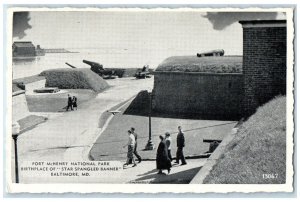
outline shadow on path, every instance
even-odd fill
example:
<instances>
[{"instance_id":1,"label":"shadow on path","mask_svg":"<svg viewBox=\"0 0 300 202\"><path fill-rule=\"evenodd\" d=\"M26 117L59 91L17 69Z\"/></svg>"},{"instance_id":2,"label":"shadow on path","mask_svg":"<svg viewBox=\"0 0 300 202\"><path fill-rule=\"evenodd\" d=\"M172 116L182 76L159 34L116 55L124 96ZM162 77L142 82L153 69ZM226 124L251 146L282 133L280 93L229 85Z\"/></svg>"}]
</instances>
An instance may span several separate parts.
<instances>
[{"instance_id":1,"label":"shadow on path","mask_svg":"<svg viewBox=\"0 0 300 202\"><path fill-rule=\"evenodd\" d=\"M144 174L146 176L141 177L136 179L135 182L141 182L146 181L147 183L156 184L156 183L163 184L188 184L193 178L201 168L202 167L198 167L190 169L175 173L172 174L172 169L170 174L164 174L166 173L160 174L158 174L156 169L154 169ZM150 174L154 172L157 172L153 174Z\"/></svg>"},{"instance_id":2,"label":"shadow on path","mask_svg":"<svg viewBox=\"0 0 300 202\"><path fill-rule=\"evenodd\" d=\"M157 169L154 169L152 170L142 174L136 175L139 176L143 176L148 175L152 173L157 172Z\"/></svg>"}]
</instances>

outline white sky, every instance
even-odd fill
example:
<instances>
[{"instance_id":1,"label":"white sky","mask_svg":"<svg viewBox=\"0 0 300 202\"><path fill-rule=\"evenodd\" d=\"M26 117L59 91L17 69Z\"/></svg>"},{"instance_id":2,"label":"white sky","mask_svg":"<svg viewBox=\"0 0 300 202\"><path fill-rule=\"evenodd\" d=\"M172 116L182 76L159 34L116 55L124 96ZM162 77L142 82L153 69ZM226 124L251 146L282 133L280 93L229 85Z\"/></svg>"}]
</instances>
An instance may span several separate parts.
<instances>
[{"instance_id":1,"label":"white sky","mask_svg":"<svg viewBox=\"0 0 300 202\"><path fill-rule=\"evenodd\" d=\"M31 19L29 23L33 28L25 31L27 35L21 41L27 40L32 41L35 45L39 44L45 48L100 48L104 47L121 48L126 48L130 49L142 46L147 49L158 50L172 49L184 51L197 52L223 48L227 54L242 54L242 28L239 23L235 23L221 31L217 31L212 28L212 24L204 17L205 13L195 12L159 12L155 11L139 12L96 12L30 12ZM20 40L15 37L14 40Z\"/></svg>"}]
</instances>

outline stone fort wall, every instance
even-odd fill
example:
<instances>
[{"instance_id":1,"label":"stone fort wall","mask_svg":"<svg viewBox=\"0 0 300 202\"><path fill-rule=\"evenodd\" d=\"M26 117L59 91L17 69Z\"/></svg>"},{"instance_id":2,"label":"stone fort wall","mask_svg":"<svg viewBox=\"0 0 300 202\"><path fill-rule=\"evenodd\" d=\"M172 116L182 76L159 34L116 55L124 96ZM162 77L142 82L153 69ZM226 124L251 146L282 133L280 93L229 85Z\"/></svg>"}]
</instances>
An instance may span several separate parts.
<instances>
[{"instance_id":1,"label":"stone fort wall","mask_svg":"<svg viewBox=\"0 0 300 202\"><path fill-rule=\"evenodd\" d=\"M240 118L242 114L243 88L243 75L239 73L201 73L195 72L191 73L183 72L155 72L155 76L153 94L153 111L160 113L173 114L179 116L185 116L193 118L218 119L221 120L236 119Z\"/></svg>"}]
</instances>

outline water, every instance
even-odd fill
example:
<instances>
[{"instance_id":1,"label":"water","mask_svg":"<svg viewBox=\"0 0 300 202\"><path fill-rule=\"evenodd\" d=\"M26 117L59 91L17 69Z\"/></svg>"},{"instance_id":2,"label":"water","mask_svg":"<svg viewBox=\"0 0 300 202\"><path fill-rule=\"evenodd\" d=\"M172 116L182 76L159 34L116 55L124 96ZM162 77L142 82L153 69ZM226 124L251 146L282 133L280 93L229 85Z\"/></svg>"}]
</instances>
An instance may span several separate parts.
<instances>
[{"instance_id":1,"label":"water","mask_svg":"<svg viewBox=\"0 0 300 202\"><path fill-rule=\"evenodd\" d=\"M35 75L40 73L45 70L49 69L60 68L71 68L65 64L66 62L76 67L81 68L90 68L90 66L82 62L83 59L93 61L102 64L106 68L142 68L144 64L148 64L150 68L155 68L165 59L170 56L177 55L188 54L182 51L174 50L160 50L138 49L124 49L105 48L101 49L69 49L67 50L79 52L80 53L49 53L44 56L40 56L28 58L13 58L13 79L25 77Z\"/></svg>"}]
</instances>

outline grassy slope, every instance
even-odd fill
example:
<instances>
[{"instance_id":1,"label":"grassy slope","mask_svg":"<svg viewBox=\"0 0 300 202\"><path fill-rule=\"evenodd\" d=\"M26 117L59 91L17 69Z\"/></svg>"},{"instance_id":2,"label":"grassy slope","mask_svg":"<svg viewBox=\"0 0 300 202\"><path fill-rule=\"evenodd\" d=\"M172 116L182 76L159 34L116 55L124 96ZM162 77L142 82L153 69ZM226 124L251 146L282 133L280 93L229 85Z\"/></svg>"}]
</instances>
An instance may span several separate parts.
<instances>
[{"instance_id":1,"label":"grassy slope","mask_svg":"<svg viewBox=\"0 0 300 202\"><path fill-rule=\"evenodd\" d=\"M213 168L211 172L203 182L208 184L213 183L224 183L233 184L237 183L258 184L276 184L285 183L286 167L286 97L278 97L258 109L256 113L247 120L240 128L236 136L229 145L227 145L223 158L222 157ZM264 179L262 174L270 174L279 175L274 179Z\"/></svg>"},{"instance_id":2,"label":"grassy slope","mask_svg":"<svg viewBox=\"0 0 300 202\"><path fill-rule=\"evenodd\" d=\"M173 56L175 57L170 57L165 60L160 64L156 70L157 71L168 71L191 72L200 72L221 73L241 73L242 71L242 57L238 56L233 56L211 57L207 57L187 56Z\"/></svg>"},{"instance_id":3,"label":"grassy slope","mask_svg":"<svg viewBox=\"0 0 300 202\"><path fill-rule=\"evenodd\" d=\"M46 86L49 87L57 87L61 89L91 89L97 92L99 92L103 90L108 87L108 85L104 79L93 72L89 69L76 69L64 68L62 69L53 69L44 71L39 75L47 77L46 78Z\"/></svg>"}]
</instances>

